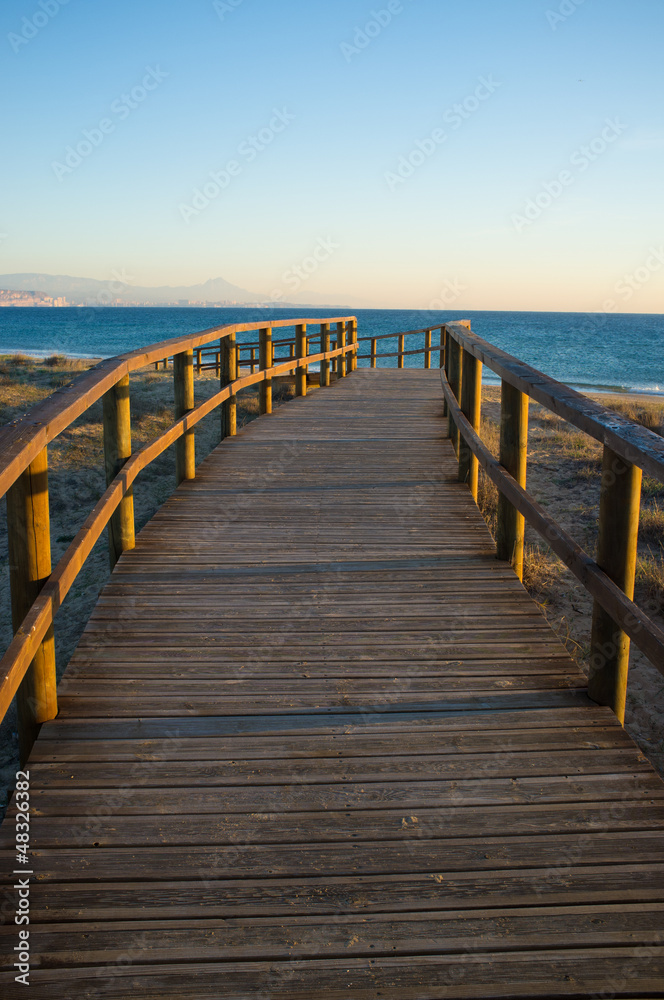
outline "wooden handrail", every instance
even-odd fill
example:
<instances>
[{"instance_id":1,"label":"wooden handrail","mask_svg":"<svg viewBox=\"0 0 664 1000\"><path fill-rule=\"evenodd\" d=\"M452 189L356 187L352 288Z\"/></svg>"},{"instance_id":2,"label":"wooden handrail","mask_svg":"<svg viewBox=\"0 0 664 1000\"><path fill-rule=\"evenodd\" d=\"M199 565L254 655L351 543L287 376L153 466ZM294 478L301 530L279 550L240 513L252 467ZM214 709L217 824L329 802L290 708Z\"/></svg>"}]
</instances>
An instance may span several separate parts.
<instances>
[{"instance_id":1,"label":"wooden handrail","mask_svg":"<svg viewBox=\"0 0 664 1000\"><path fill-rule=\"evenodd\" d=\"M442 375L444 396L449 415L448 433L459 457L459 479L473 486L474 463L480 463L499 491L496 537L498 557L510 561L518 576L522 576L525 520L534 527L594 598L588 695L599 703L610 706L622 723L625 715L630 638L664 674L664 631L633 602L642 470L664 483L664 441L661 436L540 372L471 333L469 322L446 324L445 335L448 346ZM528 402L531 398L604 445L597 559L593 560L526 492ZM497 461L479 438L481 398L481 370L484 363L502 380L501 403L500 455Z\"/></svg>"},{"instance_id":2,"label":"wooden handrail","mask_svg":"<svg viewBox=\"0 0 664 1000\"><path fill-rule=\"evenodd\" d=\"M439 324L414 330L406 331L399 331L395 333L384 334L382 335L362 337L358 338L358 342L365 342L373 340L394 339L397 339L401 336L407 337L409 336L425 334L430 331L445 329L446 324Z\"/></svg>"},{"instance_id":3,"label":"wooden handrail","mask_svg":"<svg viewBox=\"0 0 664 1000\"><path fill-rule=\"evenodd\" d=\"M457 323L447 324L448 334L467 351L497 374L503 380L600 442L608 445L627 462L637 464L647 473L664 482L664 439L641 425L577 392L471 333L468 328Z\"/></svg>"},{"instance_id":4,"label":"wooden handrail","mask_svg":"<svg viewBox=\"0 0 664 1000\"><path fill-rule=\"evenodd\" d=\"M371 343L371 353L356 356L375 368L379 359L396 358L401 369L406 356L423 354L425 367L431 367L431 355L440 351L444 402L448 417L448 434L458 455L458 476L477 498L477 473L480 465L499 490L496 532L497 556L511 564L520 580L523 575L525 523L531 524L582 583L595 601L591 641L589 696L613 709L620 721L624 721L630 638L664 674L664 632L633 602L642 471L664 483L664 441L661 436L542 373L472 333L468 320L415 330L360 338ZM604 445L597 558L593 560L526 492L528 425L528 401L532 399ZM482 365L489 367L501 380L500 456L497 460L480 440ZM387 339L398 340L399 350L378 354L377 341ZM407 336L425 335L425 347L405 350ZM431 333L441 329L440 349L432 346Z\"/></svg>"},{"instance_id":5,"label":"wooden handrail","mask_svg":"<svg viewBox=\"0 0 664 1000\"><path fill-rule=\"evenodd\" d=\"M444 394L459 431L488 476L574 574L588 591L612 617L660 671L664 674L664 632L638 608L598 565L546 511L517 482L491 453L463 413L448 382L445 372L441 369Z\"/></svg>"},{"instance_id":6,"label":"wooden handrail","mask_svg":"<svg viewBox=\"0 0 664 1000\"><path fill-rule=\"evenodd\" d=\"M173 444L178 443L177 481L195 476L193 427L220 406L233 408L238 391L257 384L269 387L273 378L302 370L319 361L322 365L349 354L351 366L357 350L354 316L336 320L338 327L351 330L350 343L335 349L274 364L271 351L264 351L263 360L272 362L258 372L236 378L199 406L193 406L194 351L215 338L232 346L237 330L255 329L254 325L231 326L167 342L106 361L45 401L0 435L0 447L5 451L0 462L0 483L8 495L9 516L27 518L36 500L48 511L45 456L48 443L102 396L105 404L104 438L108 487L54 570L50 572L50 542L48 532L36 539L36 545L48 548L41 563L48 566L45 575L22 554L21 545L36 548L22 529L9 534L18 538L12 584L15 636L0 662L0 719L4 716L14 697L30 679L30 694L19 702L19 730L22 760L27 756L40 724L56 715L55 664L51 638L53 619L100 536L122 505L124 518L133 506L126 507L135 480L140 472ZM169 429L130 457L128 386L128 374L172 353L176 393L176 420ZM111 565L122 551L133 546L133 522L130 531L117 531L111 554ZM234 412L222 422L222 436L235 433ZM273 326L294 326L295 320L277 321ZM263 412L268 412L265 393L261 393ZM261 327L261 338L265 338L268 329ZM48 655L42 655L48 638ZM228 370L237 376L234 364ZM233 346L227 357L236 355ZM117 401L127 393L120 406Z\"/></svg>"},{"instance_id":7,"label":"wooden handrail","mask_svg":"<svg viewBox=\"0 0 664 1000\"><path fill-rule=\"evenodd\" d=\"M54 393L23 417L0 428L0 448L3 454L0 460L0 499L47 445L125 376L150 364L189 350L195 350L215 340L260 329L265 323L255 322L212 328L189 337L175 338L106 360ZM323 320L274 321L271 326L275 328L294 326L296 322L316 324ZM342 317L324 321L329 322L351 322L355 317Z\"/></svg>"},{"instance_id":8,"label":"wooden handrail","mask_svg":"<svg viewBox=\"0 0 664 1000\"><path fill-rule=\"evenodd\" d=\"M389 352L364 355L358 354L357 359L360 360L370 360L374 357L379 358L403 357L413 355L417 355L437 352L439 348L425 348L405 350L394 352Z\"/></svg>"}]
</instances>

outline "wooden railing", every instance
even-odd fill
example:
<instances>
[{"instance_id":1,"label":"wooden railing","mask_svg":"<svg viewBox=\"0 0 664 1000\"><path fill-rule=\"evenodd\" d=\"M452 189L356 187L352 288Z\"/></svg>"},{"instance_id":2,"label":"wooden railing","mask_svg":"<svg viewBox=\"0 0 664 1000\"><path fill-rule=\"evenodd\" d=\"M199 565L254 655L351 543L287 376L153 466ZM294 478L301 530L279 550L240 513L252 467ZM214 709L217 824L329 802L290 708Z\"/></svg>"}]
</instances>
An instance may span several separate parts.
<instances>
[{"instance_id":1,"label":"wooden railing","mask_svg":"<svg viewBox=\"0 0 664 1000\"><path fill-rule=\"evenodd\" d=\"M358 343L370 342L370 354L358 354L358 360L369 360L371 368L377 368L378 358L398 358L397 367L401 369L405 367L405 357L424 355L424 369L431 369L434 354L438 355L439 367L443 367L445 344L445 325L408 331L397 334L387 334L370 337L359 338ZM378 353L378 342L386 339L398 341L398 350L394 352L388 352ZM424 336L424 347L406 350L406 338Z\"/></svg>"},{"instance_id":2,"label":"wooden railing","mask_svg":"<svg viewBox=\"0 0 664 1000\"><path fill-rule=\"evenodd\" d=\"M15 635L0 664L0 719L17 693L21 755L25 760L39 727L57 714L53 619L102 532L108 525L111 567L134 543L133 483L137 475L168 448L176 444L176 483L195 477L195 426L220 406L222 439L236 433L237 392L258 384L260 414L272 411L272 379L293 374L297 396L305 395L312 376L321 387L357 368L358 359L376 367L380 359L396 358L401 369L407 357L423 355L424 368L440 367L448 422L448 432L458 456L460 481L467 483L476 499L480 465L499 490L497 552L522 578L525 524L527 520L584 585L595 601L589 694L624 719L630 638L664 673L664 632L633 601L642 469L664 483L664 442L661 437L555 381L472 334L466 322L358 339L356 317L231 325L167 341L102 362L0 432L0 496L7 494L12 612ZM594 560L525 492L529 397L604 444L598 559ZM107 489L52 572L51 568L48 498L48 444L98 400L103 399L103 430ZM176 422L161 436L132 455L129 374L151 364L167 366L173 366ZM499 459L495 458L479 438L483 363L500 377L502 406ZM221 390L201 405L194 406L194 369L214 369L221 381ZM377 353L379 340L398 340L398 352ZM273 340L273 328L295 328L292 338ZM237 334L256 331L257 342L238 344ZM415 336L424 346L406 350L406 343ZM369 342L369 354L358 354L360 344ZM308 368L315 363L321 370L313 377ZM275 350L287 352L287 357L275 357ZM312 338L311 324L320 328ZM309 353L314 342L321 350Z\"/></svg>"},{"instance_id":3,"label":"wooden railing","mask_svg":"<svg viewBox=\"0 0 664 1000\"><path fill-rule=\"evenodd\" d=\"M508 560L521 580L523 573L524 535L526 520L568 567L594 599L590 660L589 693L592 699L613 709L620 721L624 721L630 645L630 638L658 669L664 674L664 631L633 602L634 594L642 472L664 483L664 441L661 436L552 379L471 333L469 322L447 324L443 332L443 390L449 416L448 431L458 457L458 476L477 498L479 465L499 489L496 541L498 558ZM604 445L597 555L593 560L526 491L529 397ZM501 378L500 454L497 460L479 437L483 364Z\"/></svg>"},{"instance_id":4,"label":"wooden railing","mask_svg":"<svg viewBox=\"0 0 664 1000\"><path fill-rule=\"evenodd\" d=\"M272 379L294 374L296 396L306 395L310 364L320 364L319 385L330 385L332 369L338 379L356 368L357 322L355 316L324 320L287 320L226 326L167 341L104 361L49 397L24 417L0 429L0 496L7 495L11 598L14 638L0 662L0 720L17 694L20 753L25 761L41 724L57 715L56 672L52 621L104 529L108 526L111 567L135 543L132 485L139 473L174 443L176 447L176 483L195 478L195 426L205 417L221 406L221 439L236 434L237 392L258 384L261 414L272 413ZM107 488L54 570L51 566L48 487L48 445L100 398L103 402L103 434ZM168 366L172 358L175 395L175 421L167 431L132 455L131 432L130 374L151 364ZM194 402L194 364L211 351L221 382L221 390L197 407ZM294 341L273 341L272 329L295 327ZM310 354L310 324L320 325L320 352ZM258 344L238 345L237 334L258 331ZM241 374L242 353L259 351L258 359L250 355L250 374ZM284 343L290 344L288 359L275 358L274 348ZM331 347L331 324L335 324L335 347Z\"/></svg>"}]
</instances>

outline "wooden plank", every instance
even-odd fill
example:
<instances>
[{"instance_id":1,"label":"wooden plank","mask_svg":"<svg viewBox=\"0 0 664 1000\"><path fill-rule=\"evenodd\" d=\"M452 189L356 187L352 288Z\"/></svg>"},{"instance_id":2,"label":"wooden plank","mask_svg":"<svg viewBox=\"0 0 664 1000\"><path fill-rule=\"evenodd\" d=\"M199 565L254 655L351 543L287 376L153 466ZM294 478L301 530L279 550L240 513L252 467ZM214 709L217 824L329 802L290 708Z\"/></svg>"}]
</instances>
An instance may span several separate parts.
<instances>
[{"instance_id":1,"label":"wooden plank","mask_svg":"<svg viewBox=\"0 0 664 1000\"><path fill-rule=\"evenodd\" d=\"M558 907L452 913L446 911L395 916L385 914L365 915L360 919L340 914L331 922L323 918L291 917L286 925L280 917L242 918L229 922L189 920L179 925L169 921L143 921L87 924L85 932L69 924L57 924L36 930L31 944L39 956L40 968L122 963L120 959L140 943L142 963L162 963L263 960L268 961L321 957L353 957L385 952L395 955L453 954L465 951L471 942L482 939L482 950L494 952L565 947L571 937L578 948L594 947L617 948L632 944L634 932L638 932L647 944L657 945L664 914L662 904L644 904L643 908L611 906L599 907Z\"/></svg>"},{"instance_id":2,"label":"wooden plank","mask_svg":"<svg viewBox=\"0 0 664 1000\"><path fill-rule=\"evenodd\" d=\"M610 834L627 831L664 831L664 801L648 802L623 804L612 802L507 806L473 806L433 808L362 810L315 809L315 803L303 802L300 810L266 812L264 806L249 814L205 812L205 824L193 824L189 810L182 815L163 813L155 815L114 815L110 806L111 816L85 814L79 817L33 817L30 837L44 849L65 849L73 842L80 848L135 848L144 846L147 841L167 847L230 845L240 842L245 845L309 844L313 837L317 846L333 842L353 843L401 841L406 844L462 838L471 830L475 836L484 835L487 847L497 837L542 837L551 834ZM445 855L447 848L443 842L440 848Z\"/></svg>"},{"instance_id":3,"label":"wooden plank","mask_svg":"<svg viewBox=\"0 0 664 1000\"><path fill-rule=\"evenodd\" d=\"M162 879L157 882L106 881L34 882L31 888L31 926L59 922L154 919L228 918L266 916L322 915L419 912L435 909L490 909L519 906L664 903L664 865L656 863L621 863L608 865L563 866L549 870L542 866L528 869L449 872L441 865L427 873L323 877L313 872L306 878L220 878L216 866L190 880Z\"/></svg>"},{"instance_id":4,"label":"wooden plank","mask_svg":"<svg viewBox=\"0 0 664 1000\"><path fill-rule=\"evenodd\" d=\"M388 758L292 759L269 761L205 761L196 766L190 761L151 761L140 773L142 786L186 787L193 781L197 787L224 785L315 783L319 782L429 780L434 776L442 780L470 779L477 776L500 777L508 773L512 777L606 774L625 772L651 771L651 765L630 747L619 750L519 752L512 751L508 743L496 747L497 753L403 756L393 752ZM99 762L81 763L69 762L63 765L46 763L35 766L34 779L38 788L73 787L113 787L131 782L132 768L119 766L118 762Z\"/></svg>"},{"instance_id":5,"label":"wooden plank","mask_svg":"<svg viewBox=\"0 0 664 1000\"><path fill-rule=\"evenodd\" d=\"M476 806L481 807L516 804L559 803L578 806L590 802L618 803L620 809L629 810L634 802L660 803L664 796L662 782L653 772L621 773L530 778L480 777L462 780L425 780L327 783L247 786L232 785L190 789L184 799L172 795L168 789L135 783L111 793L107 789L55 787L34 792L31 799L32 816L63 816L72 821L77 817L87 817L90 822L104 823L107 817L136 816L191 815L246 813L287 813L308 809L313 811L399 808L410 811L428 807ZM16 810L10 806L8 816L14 815Z\"/></svg>"}]
</instances>

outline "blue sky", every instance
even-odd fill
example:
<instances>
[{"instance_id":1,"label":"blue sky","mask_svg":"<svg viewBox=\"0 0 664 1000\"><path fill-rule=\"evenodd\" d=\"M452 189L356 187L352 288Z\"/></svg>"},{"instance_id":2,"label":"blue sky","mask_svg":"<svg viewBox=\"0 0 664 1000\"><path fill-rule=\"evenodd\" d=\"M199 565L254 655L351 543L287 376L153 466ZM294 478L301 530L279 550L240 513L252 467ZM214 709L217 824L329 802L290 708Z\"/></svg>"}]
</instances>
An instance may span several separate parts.
<instances>
[{"instance_id":1,"label":"blue sky","mask_svg":"<svg viewBox=\"0 0 664 1000\"><path fill-rule=\"evenodd\" d=\"M75 0L5 0L0 11L0 65L5 153L0 162L0 273L39 271L110 279L114 271L125 272L138 284L190 284L218 276L263 295L281 291L287 300L427 309L439 299L456 309L601 310L609 299L625 312L664 312L664 200L660 194L664 152L663 2L657 0L466 0L452 4L441 0L291 0L283 5L265 0L116 0L112 4ZM309 259L321 240L331 249L305 276L296 295L283 276Z\"/></svg>"}]
</instances>

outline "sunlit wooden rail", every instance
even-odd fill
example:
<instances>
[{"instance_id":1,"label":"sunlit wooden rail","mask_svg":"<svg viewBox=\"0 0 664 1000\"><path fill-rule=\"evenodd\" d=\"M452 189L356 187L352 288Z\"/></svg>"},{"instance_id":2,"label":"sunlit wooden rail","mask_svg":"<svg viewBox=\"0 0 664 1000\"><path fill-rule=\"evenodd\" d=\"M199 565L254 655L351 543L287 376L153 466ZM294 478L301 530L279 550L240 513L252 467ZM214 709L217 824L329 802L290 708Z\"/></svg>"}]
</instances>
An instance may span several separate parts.
<instances>
[{"instance_id":1,"label":"sunlit wooden rail","mask_svg":"<svg viewBox=\"0 0 664 1000\"><path fill-rule=\"evenodd\" d=\"M137 475L176 442L176 483L195 477L195 424L221 406L221 438L236 434L237 392L252 385L261 384L261 413L271 412L271 379L294 372L297 396L306 394L308 365L321 364L321 380L331 361L335 361L338 378L355 367L357 321L353 316L324 322L323 331L335 321L339 346L329 350L329 338L320 333L327 349L312 355L308 352L307 321L282 320L259 328L264 360L262 371L239 377L236 335L258 329L257 324L236 324L168 341L107 360L53 395L17 422L5 426L0 433L0 497L7 494L7 508L12 608L15 638L0 662L0 719L4 717L16 694L21 758L25 760L41 724L57 716L57 702L53 619L102 532L108 525L111 563L135 544L132 485ZM52 573L51 564L48 498L48 444L99 399L104 399L104 448L108 488ZM173 359L176 421L168 431L132 456L129 375L151 363L167 365ZM193 353L213 341L219 341L221 391L198 406L194 406ZM273 364L272 329L296 326L296 351L289 361Z\"/></svg>"},{"instance_id":2,"label":"sunlit wooden rail","mask_svg":"<svg viewBox=\"0 0 664 1000\"><path fill-rule=\"evenodd\" d=\"M620 461L662 477L662 439L506 356L459 323L398 334L397 367L379 368L378 338L359 338L353 316L334 320L290 321L292 340L277 342L269 325L239 353L235 326L163 344L102 364L3 433L0 487L10 488L9 518L15 526L17 634L3 661L3 705L29 681L23 744L31 788L31 992L34 997L249 998L517 998L664 997L664 784L619 725L627 634L661 667L661 632L630 599L631 532L604 497L603 532L621 532L621 575L579 549L525 491L528 395L601 440ZM620 653L603 648L603 684L592 691L519 582L524 516L586 585L611 623ZM45 450L57 433L103 395L108 491L50 577ZM56 693L50 674L52 617L105 524L109 522L112 575ZM176 423L158 441L131 455L128 372L173 358ZM130 488L140 470L176 440L178 490L136 538ZM503 379L500 457L490 456L479 439L482 362ZM289 375L298 398L238 432L235 409L240 388L259 385L261 414L271 413L271 380ZM498 552L474 501L480 464L502 492ZM196 468L194 424L220 405L222 444ZM193 369L215 339L211 362L221 380L219 393L198 408L193 397ZM10 997L21 995L12 975L17 928L10 920L0 927ZM3 868L13 871L16 801L0 831ZM16 876L10 875L1 910L6 921ZM613 463L603 491L611 493L622 473ZM425 367L407 367L418 353Z\"/></svg>"}]
</instances>

